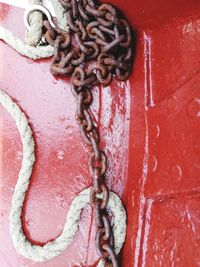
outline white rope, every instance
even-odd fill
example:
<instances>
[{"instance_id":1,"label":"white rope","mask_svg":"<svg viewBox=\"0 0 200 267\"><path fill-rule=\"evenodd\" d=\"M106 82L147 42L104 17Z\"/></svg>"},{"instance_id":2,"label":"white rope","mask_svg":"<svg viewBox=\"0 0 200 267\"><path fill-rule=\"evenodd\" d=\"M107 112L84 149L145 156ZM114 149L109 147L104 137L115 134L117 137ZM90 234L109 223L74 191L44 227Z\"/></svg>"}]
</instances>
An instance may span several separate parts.
<instances>
[{"instance_id":1,"label":"white rope","mask_svg":"<svg viewBox=\"0 0 200 267\"><path fill-rule=\"evenodd\" d=\"M15 122L20 135L23 147L23 156L22 165L19 173L12 200L12 203L10 215L10 231L14 246L18 253L29 259L38 262L42 262L50 259L58 255L64 251L72 241L75 234L79 226L81 212L89 202L90 188L83 190L80 194L76 196L72 202L66 217L66 221L61 235L53 241L49 242L43 246L35 245L28 241L23 231L21 217L24 200L28 189L35 160L35 154L34 147L35 145L31 129L29 125L26 117L17 104L13 102L11 98L4 92L0 90L0 103L11 115ZM114 193L110 191L108 206L111 210L114 216L114 221L113 230L115 241L115 251L117 255L122 247L125 240L126 232L126 213L119 197ZM100 261L97 267L103 267L104 263Z\"/></svg>"},{"instance_id":2,"label":"white rope","mask_svg":"<svg viewBox=\"0 0 200 267\"><path fill-rule=\"evenodd\" d=\"M37 45L41 39L42 34L42 30L43 18L42 19L43 14L41 12L35 11L37 12L34 12L30 15L29 20L30 26L31 26L29 31L26 32L25 40L26 44L30 45L31 46L37 46ZM36 4L42 4L42 0L29 0L29 4L31 5Z\"/></svg>"},{"instance_id":3,"label":"white rope","mask_svg":"<svg viewBox=\"0 0 200 267\"><path fill-rule=\"evenodd\" d=\"M31 46L37 46L42 37L43 17L42 13L37 11L35 11L30 15L29 20L30 26L30 30L27 32L25 40L26 44L30 45ZM57 21L58 19L57 23L59 27L67 31L68 30L67 23L66 12L58 0L51 0L51 3L56 13ZM41 4L42 6L42 0L29 0L29 5Z\"/></svg>"},{"instance_id":4,"label":"white rope","mask_svg":"<svg viewBox=\"0 0 200 267\"><path fill-rule=\"evenodd\" d=\"M24 42L7 29L1 26L0 27L0 39L7 43L8 44L19 53L22 55L30 58L36 60L36 59L45 58L52 56L54 51L53 47L49 45L47 46L41 46L37 45L40 40L42 36L42 27L43 23L42 18L42 14L36 11L31 14L30 19L30 26L31 26L30 30L26 35L26 41ZM56 15L58 22L58 26L63 29L67 31L67 22L66 13L62 6L61 5L58 0L51 0L51 2L55 10ZM43 0L29 0L31 5L32 4L41 4Z\"/></svg>"},{"instance_id":5,"label":"white rope","mask_svg":"<svg viewBox=\"0 0 200 267\"><path fill-rule=\"evenodd\" d=\"M53 55L54 50L52 46L48 45L50 46L45 47L41 46L35 47L27 45L20 39L13 34L12 32L1 26L0 27L0 39L7 43L9 45L13 48L20 54L27 57L35 60L38 59L43 58L47 58Z\"/></svg>"},{"instance_id":6,"label":"white rope","mask_svg":"<svg viewBox=\"0 0 200 267\"><path fill-rule=\"evenodd\" d=\"M34 12L29 16L30 30L26 32L25 39L25 43L31 46L37 46L39 42L41 39L42 33L43 19L43 15L41 12L35 11L37 12ZM38 4L42 4L42 0L29 0L29 5Z\"/></svg>"},{"instance_id":7,"label":"white rope","mask_svg":"<svg viewBox=\"0 0 200 267\"><path fill-rule=\"evenodd\" d=\"M69 28L67 20L66 11L62 6L58 0L50 0L53 7L56 13L57 23L60 28L64 30L69 31Z\"/></svg>"}]
</instances>

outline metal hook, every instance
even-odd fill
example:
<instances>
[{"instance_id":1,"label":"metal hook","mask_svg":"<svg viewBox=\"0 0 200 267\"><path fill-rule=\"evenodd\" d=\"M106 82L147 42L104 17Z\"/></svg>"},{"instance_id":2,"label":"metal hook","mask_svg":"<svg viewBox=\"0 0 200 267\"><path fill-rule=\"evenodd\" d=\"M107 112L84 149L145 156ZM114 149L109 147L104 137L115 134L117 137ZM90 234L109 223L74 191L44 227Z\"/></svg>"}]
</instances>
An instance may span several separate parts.
<instances>
[{"instance_id":1,"label":"metal hook","mask_svg":"<svg viewBox=\"0 0 200 267\"><path fill-rule=\"evenodd\" d=\"M53 18L50 12L45 6L39 5L31 5L30 7L25 10L24 17L24 22L25 26L28 31L30 30L30 21L29 19L31 14L35 11L39 11L45 14L51 26L54 28L56 27L56 25L53 21Z\"/></svg>"}]
</instances>

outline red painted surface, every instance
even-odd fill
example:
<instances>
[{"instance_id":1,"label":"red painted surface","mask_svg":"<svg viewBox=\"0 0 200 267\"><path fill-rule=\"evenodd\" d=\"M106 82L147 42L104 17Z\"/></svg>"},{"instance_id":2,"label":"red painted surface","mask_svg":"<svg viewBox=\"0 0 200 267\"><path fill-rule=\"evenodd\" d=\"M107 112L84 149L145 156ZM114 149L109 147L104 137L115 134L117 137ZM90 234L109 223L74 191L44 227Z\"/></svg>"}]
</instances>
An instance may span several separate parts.
<instances>
[{"instance_id":1,"label":"red painted surface","mask_svg":"<svg viewBox=\"0 0 200 267\"><path fill-rule=\"evenodd\" d=\"M121 266L170 267L200 267L200 261L200 129L200 4L199 0L153 1L109 0L124 11L138 34L137 48L132 77L125 83L113 82L111 87L103 88L95 88L93 111L101 129L102 145L109 157L109 169L107 175L107 181L110 188L122 197L128 213L128 229L126 241L121 258ZM28 236L34 243L44 243L58 236L62 229L67 211L72 200L76 194L91 184L87 163L89 150L82 140L74 118L75 102L70 90L69 80L56 80L49 72L49 60L35 62L19 55L0 40L0 87L16 100L30 119L37 145L36 150L37 157L30 189L27 196L23 216L23 225ZM21 163L22 151L20 139L15 125L7 112L0 108L0 223L0 267L7 267L45 267L93 266L97 258L94 242L95 229L92 225L92 211L90 207L83 212L80 229L77 233L74 241L66 251L52 260L45 263L35 263L18 255L13 247L9 233L8 220L12 195ZM22 10L0 4L0 23L23 38Z\"/></svg>"}]
</instances>

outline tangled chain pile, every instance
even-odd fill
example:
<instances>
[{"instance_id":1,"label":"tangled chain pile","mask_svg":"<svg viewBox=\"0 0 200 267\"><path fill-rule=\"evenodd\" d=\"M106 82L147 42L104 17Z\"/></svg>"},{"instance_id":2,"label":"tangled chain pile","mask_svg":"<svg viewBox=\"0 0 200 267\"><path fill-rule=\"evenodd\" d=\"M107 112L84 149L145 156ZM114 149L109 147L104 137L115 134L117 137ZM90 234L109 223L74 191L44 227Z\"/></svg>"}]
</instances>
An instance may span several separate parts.
<instances>
[{"instance_id":1,"label":"tangled chain pile","mask_svg":"<svg viewBox=\"0 0 200 267\"><path fill-rule=\"evenodd\" d=\"M47 42L54 46L54 54L51 66L51 71L53 75L60 75L65 76L71 74L72 91L77 100L77 106L76 119L80 128L81 133L84 139L92 148L89 164L90 171L93 179L93 184L90 196L90 202L94 209L95 219L97 228L96 241L97 249L106 266L119 266L114 250L114 239L111 224L106 209L109 197L109 192L104 182L104 179L107 167L107 158L104 152L99 149L100 136L97 128L93 121L89 110L93 99L91 89L96 85L108 86L111 82L114 75L120 80L126 80L130 73L132 58L132 38L130 26L126 20L122 18L114 7L108 4L99 5L92 0L59 0L66 11L69 29L69 33L57 27L53 28L50 23L46 20L44 24L46 31L44 35ZM102 199L97 196L100 194L104 195Z\"/></svg>"},{"instance_id":2,"label":"tangled chain pile","mask_svg":"<svg viewBox=\"0 0 200 267\"><path fill-rule=\"evenodd\" d=\"M70 34L58 28L52 28L48 21L43 22L47 29L45 37L49 44L53 45L55 48L53 61L51 67L52 74L59 74L64 75L71 74L75 69L78 66L94 59L96 64L89 68L84 67L87 80L87 84L80 81L78 86L84 86L93 83L100 83L107 86L111 81L114 73L118 79L125 80L129 75L132 56L132 49L131 44L132 40L130 27L128 23L125 19L118 17L118 13L114 7L108 4L96 5L93 0L65 0L60 0L60 2L66 10L67 17ZM95 70L97 71L95 76Z\"/></svg>"}]
</instances>

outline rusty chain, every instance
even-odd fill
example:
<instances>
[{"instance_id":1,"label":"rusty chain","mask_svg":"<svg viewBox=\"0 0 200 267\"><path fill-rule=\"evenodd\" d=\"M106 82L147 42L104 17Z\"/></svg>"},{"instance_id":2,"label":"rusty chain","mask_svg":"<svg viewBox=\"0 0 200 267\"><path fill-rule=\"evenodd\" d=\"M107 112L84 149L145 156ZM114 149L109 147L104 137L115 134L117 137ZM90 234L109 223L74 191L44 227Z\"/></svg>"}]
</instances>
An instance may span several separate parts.
<instances>
[{"instance_id":1,"label":"rusty chain","mask_svg":"<svg viewBox=\"0 0 200 267\"><path fill-rule=\"evenodd\" d=\"M80 129L81 134L87 144L91 146L92 150L89 162L89 167L93 180L93 184L90 196L90 202L94 210L96 224L97 228L96 241L96 245L98 253L104 261L106 266L111 266L115 267L119 266L114 250L114 238L110 221L106 209L109 197L109 192L107 187L104 182L104 179L107 168L107 158L105 154L99 147L100 138L98 129L93 120L90 108L93 100L92 89L94 85L101 85L106 86L111 83L113 76L120 80L126 80L130 74L132 59L132 47L133 43L131 29L127 21L121 17L115 8L109 4L99 4L92 0L59 0L66 11L69 28L69 33L64 31L57 27L53 28L47 20L44 21L44 25L45 31L44 35L47 42L54 46L54 55L51 64L51 73L54 75L60 75L65 76L71 74L72 91L77 101L76 119Z\"/></svg>"}]
</instances>

